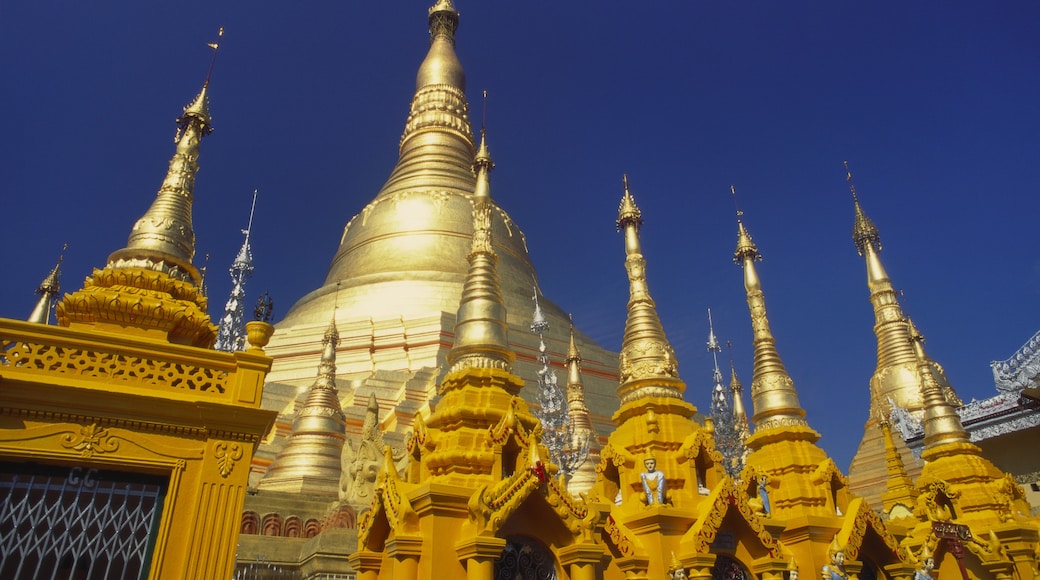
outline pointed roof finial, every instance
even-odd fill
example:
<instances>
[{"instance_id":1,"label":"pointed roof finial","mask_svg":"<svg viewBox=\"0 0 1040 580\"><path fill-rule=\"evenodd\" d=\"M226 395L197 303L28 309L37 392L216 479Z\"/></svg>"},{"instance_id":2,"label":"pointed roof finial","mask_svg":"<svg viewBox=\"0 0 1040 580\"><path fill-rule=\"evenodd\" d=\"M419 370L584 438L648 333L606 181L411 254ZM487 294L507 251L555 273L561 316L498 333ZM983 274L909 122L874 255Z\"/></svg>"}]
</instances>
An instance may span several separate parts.
<instances>
[{"instance_id":1,"label":"pointed roof finial","mask_svg":"<svg viewBox=\"0 0 1040 580\"><path fill-rule=\"evenodd\" d=\"M224 31L224 27L220 27L218 31L218 38L216 42L207 44L207 46L213 50L211 61L204 83L204 86L208 86L209 82L211 78L220 44Z\"/></svg>"},{"instance_id":2,"label":"pointed roof finial","mask_svg":"<svg viewBox=\"0 0 1040 580\"><path fill-rule=\"evenodd\" d=\"M475 198L481 196L490 196L490 192L488 174L495 166L490 154L487 144L486 119L487 105L487 90L483 91L484 103L484 118L482 121L481 136L481 140L473 162L473 170L477 177L477 182L474 194Z\"/></svg>"},{"instance_id":3,"label":"pointed roof finial","mask_svg":"<svg viewBox=\"0 0 1040 580\"><path fill-rule=\"evenodd\" d=\"M232 281L232 290L226 303L224 313L221 319L215 349L230 352L241 350L245 347L245 308L246 284L254 270L250 240L254 213L258 190L254 189L250 211L246 229L240 230L244 237L244 241L229 270Z\"/></svg>"},{"instance_id":4,"label":"pointed roof finial","mask_svg":"<svg viewBox=\"0 0 1040 580\"><path fill-rule=\"evenodd\" d=\"M459 22L459 14L455 9L450 0L438 0L428 11L428 17L430 40L430 49L417 74L417 89L434 85L447 85L465 91L465 74L454 50L456 32Z\"/></svg>"},{"instance_id":5,"label":"pointed roof finial","mask_svg":"<svg viewBox=\"0 0 1040 580\"><path fill-rule=\"evenodd\" d=\"M855 214L855 219L852 236L859 255L863 256L867 250L868 245L876 251L880 251L882 247L879 233L875 225L866 215L863 211L858 199L858 195L852 180L852 175L847 161L843 162L846 172L846 177L850 190L854 204Z\"/></svg>"},{"instance_id":6,"label":"pointed roof finial","mask_svg":"<svg viewBox=\"0 0 1040 580\"><path fill-rule=\"evenodd\" d=\"M907 319L911 339L917 359L924 409L924 417L922 421L925 433L923 439L926 450L947 443L966 443L970 441L967 433L964 429L959 416L944 394L941 386L935 376L934 363L928 359L923 347L924 337L911 320Z\"/></svg>"},{"instance_id":7,"label":"pointed roof finial","mask_svg":"<svg viewBox=\"0 0 1040 580\"><path fill-rule=\"evenodd\" d=\"M63 261L64 254L68 247L68 243L64 243L57 262L48 275L44 278L39 286L35 291L40 297L36 305L28 318L28 322L43 324L49 324L50 312L54 302L60 292L60 268Z\"/></svg>"},{"instance_id":8,"label":"pointed roof finial","mask_svg":"<svg viewBox=\"0 0 1040 580\"><path fill-rule=\"evenodd\" d=\"M738 235L737 244L733 260L738 265L743 263L745 258L749 258L752 261L762 261L762 257L741 219L744 214L737 204L737 197L735 191L735 185L730 186L731 193L736 209L736 216L738 227Z\"/></svg>"},{"instance_id":9,"label":"pointed roof finial","mask_svg":"<svg viewBox=\"0 0 1040 580\"><path fill-rule=\"evenodd\" d=\"M635 202L630 190L627 174L623 174L623 181L624 191L623 196L619 205L619 213L617 221L617 228L620 233L628 224L634 224L636 231L642 226L643 222L641 212Z\"/></svg>"},{"instance_id":10,"label":"pointed roof finial","mask_svg":"<svg viewBox=\"0 0 1040 580\"><path fill-rule=\"evenodd\" d=\"M582 361L579 350L576 345L573 318L573 314L568 315L570 321L569 330L569 343L567 356L565 360L568 363L575 361L579 363Z\"/></svg>"},{"instance_id":11,"label":"pointed roof finial","mask_svg":"<svg viewBox=\"0 0 1040 580\"><path fill-rule=\"evenodd\" d=\"M467 257L469 268L462 292L455 328L455 342L447 357L452 372L472 367L510 370L516 355L509 346L505 307L496 269L497 259L492 240L492 214L494 207L490 193L489 171L495 166L487 153L486 140L482 140L481 150L485 155L478 154L474 159L473 166L476 173L476 181L473 197L473 234L470 253Z\"/></svg>"},{"instance_id":12,"label":"pointed roof finial","mask_svg":"<svg viewBox=\"0 0 1040 580\"><path fill-rule=\"evenodd\" d=\"M756 433L772 428L797 425L807 427L804 409L800 406L793 380L788 373L777 350L767 317L764 294L754 263L762 258L738 216L738 242L734 261L744 269L744 282L754 335L754 371L751 390Z\"/></svg>"},{"instance_id":13,"label":"pointed roof finial","mask_svg":"<svg viewBox=\"0 0 1040 580\"><path fill-rule=\"evenodd\" d=\"M641 214L630 191L627 173L623 179L624 191L619 207L617 228L624 233L626 258L625 267L628 275L630 296L627 306L628 310L619 363L620 383L617 392L622 404L646 397L667 397L681 399L686 386L679 377L674 350L668 341L649 291L646 276L646 261L642 254L639 232L642 221Z\"/></svg>"}]
</instances>

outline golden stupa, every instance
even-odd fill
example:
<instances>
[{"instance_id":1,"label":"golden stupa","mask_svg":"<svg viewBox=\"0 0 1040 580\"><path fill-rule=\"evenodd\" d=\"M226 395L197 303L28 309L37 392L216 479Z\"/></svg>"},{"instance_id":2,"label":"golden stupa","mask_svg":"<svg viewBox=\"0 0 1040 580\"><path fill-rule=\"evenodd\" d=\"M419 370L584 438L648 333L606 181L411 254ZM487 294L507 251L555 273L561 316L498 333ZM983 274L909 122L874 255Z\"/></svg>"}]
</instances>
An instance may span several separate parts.
<instances>
[{"instance_id":1,"label":"golden stupa","mask_svg":"<svg viewBox=\"0 0 1040 580\"><path fill-rule=\"evenodd\" d=\"M869 381L870 407L862 438L849 469L850 487L857 495L861 495L875 509L882 509L881 492L885 489L887 457L886 444L878 418L888 418L894 406L907 410L920 419L924 409L921 380L917 369L918 364L910 339L909 322L899 303L899 296L880 258L881 240L877 227L863 211L846 162L847 177L853 201L855 215L852 235L857 252L865 259L870 302L873 308L875 321L874 332L877 338L877 367ZM930 365L945 397L956 407L962 404L949 382L941 366L929 359ZM911 478L920 474L920 466L900 437L892 441Z\"/></svg>"},{"instance_id":2,"label":"golden stupa","mask_svg":"<svg viewBox=\"0 0 1040 580\"><path fill-rule=\"evenodd\" d=\"M465 74L454 49L458 15L451 2L439 2L429 10L430 48L418 71L414 96L400 141L399 158L381 190L346 226L323 285L298 300L279 323L268 352L276 360L265 391L265 407L280 412L278 436L262 449L254 469L256 481L284 443L290 429L292 406L309 384L329 312L338 307L336 319L341 336L337 357L340 394L350 433L358 432L370 394L375 394L385 412L381 427L401 435L411 428L415 413L429 414L436 384L447 369L446 360L454 332L455 316L466 275L466 261L473 231L471 214L476 180L471 168L477 149L469 119ZM532 385L537 375L538 338L528 328L539 281L528 255L524 234L501 207L492 201L492 229L512 349L517 352L516 373ZM609 433L618 358L575 329L581 352L585 400L594 430L601 435ZM540 307L550 324L544 338L553 361L565 361L570 343L568 316L547 298L539 297ZM534 388L523 395L533 399Z\"/></svg>"}]
</instances>

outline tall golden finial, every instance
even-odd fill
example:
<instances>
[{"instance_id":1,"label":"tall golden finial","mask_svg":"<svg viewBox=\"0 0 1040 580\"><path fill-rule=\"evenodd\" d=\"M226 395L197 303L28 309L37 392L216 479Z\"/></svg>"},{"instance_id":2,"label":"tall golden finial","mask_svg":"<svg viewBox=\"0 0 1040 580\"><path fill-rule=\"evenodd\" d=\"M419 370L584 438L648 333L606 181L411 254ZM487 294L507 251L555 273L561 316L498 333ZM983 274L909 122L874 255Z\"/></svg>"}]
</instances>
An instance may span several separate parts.
<instances>
[{"instance_id":1,"label":"tall golden finial","mask_svg":"<svg viewBox=\"0 0 1040 580\"><path fill-rule=\"evenodd\" d=\"M617 391L622 404L644 397L668 397L681 399L685 386L679 378L674 351L665 334L658 315L655 304L649 293L645 273L646 263L642 254L639 233L642 222L641 212L635 203L626 174L623 179L624 191L619 207L617 228L624 233L626 256L625 264L630 284L630 296L625 330L619 362L620 372L620 384Z\"/></svg>"},{"instance_id":2,"label":"tall golden finial","mask_svg":"<svg viewBox=\"0 0 1040 580\"><path fill-rule=\"evenodd\" d=\"M174 343L206 348L212 347L217 337L217 327L212 324L207 313L207 298L201 290L202 275L194 265L195 237L192 225L192 208L200 142L212 129L207 103L208 84L204 84L198 95L177 120L176 148L165 177L150 207L131 229L126 246L110 255L105 267L86 280L81 290L65 296L56 309L59 323L66 326L104 327L122 332L131 327L139 332Z\"/></svg>"},{"instance_id":3,"label":"tall golden finial","mask_svg":"<svg viewBox=\"0 0 1040 580\"><path fill-rule=\"evenodd\" d=\"M516 355L509 347L505 308L496 271L497 258L492 242L492 223L491 218L494 207L491 197L489 174L494 165L487 147L485 134L473 163L473 169L476 174L476 182L473 198L473 235L470 252L468 256L469 269L463 288L455 329L455 342L447 357L451 372L470 367L510 369Z\"/></svg>"},{"instance_id":4,"label":"tall golden finial","mask_svg":"<svg viewBox=\"0 0 1040 580\"><path fill-rule=\"evenodd\" d=\"M942 387L936 378L934 364L927 356L923 348L924 338L912 321L908 319L910 337L917 360L917 369L920 376L921 391L924 407L924 416L923 421L925 450L948 443L968 443L970 439L962 424L959 416L944 394Z\"/></svg>"},{"instance_id":5,"label":"tall golden finial","mask_svg":"<svg viewBox=\"0 0 1040 580\"><path fill-rule=\"evenodd\" d=\"M874 223L866 216L861 207L855 187L852 180L852 175L847 161L843 162L846 172L846 177L850 190L854 204L855 212L855 219L852 237L855 243L859 255L863 256L867 251L869 245L874 251L879 252L882 247L879 233Z\"/></svg>"},{"instance_id":6,"label":"tall golden finial","mask_svg":"<svg viewBox=\"0 0 1040 580\"><path fill-rule=\"evenodd\" d=\"M764 295L755 265L762 258L741 220L742 213L737 209L738 239L733 261L744 268L744 280L754 337L754 370L751 389L754 414L752 418L756 433L775 427L808 426L804 419L805 413L799 402L793 381L787 372L776 348L767 317ZM735 196L735 188L731 187L731 193Z\"/></svg>"},{"instance_id":7,"label":"tall golden finial","mask_svg":"<svg viewBox=\"0 0 1040 580\"><path fill-rule=\"evenodd\" d=\"M636 231L641 227L643 223L640 210L637 206L633 197L630 192L629 182L626 174L623 174L623 183L624 191L623 196L619 205L619 216L617 222L617 230L620 232L625 229L628 225L633 225Z\"/></svg>"},{"instance_id":8,"label":"tall golden finial","mask_svg":"<svg viewBox=\"0 0 1040 580\"><path fill-rule=\"evenodd\" d=\"M459 22L459 14L450 0L438 0L428 11L428 17L430 40L430 49L425 60L420 67L417 77L417 89L432 85L449 85L465 91L465 76L461 65L454 51L455 35Z\"/></svg>"},{"instance_id":9,"label":"tall golden finial","mask_svg":"<svg viewBox=\"0 0 1040 580\"><path fill-rule=\"evenodd\" d=\"M486 142L486 123L487 103L488 101L486 89L483 92L483 116L481 130L481 139L473 164L473 170L477 177L477 182L474 194L475 199L481 196L490 197L488 175L491 169L494 169L494 164L491 158ZM483 179L481 179L481 166L486 166L483 175Z\"/></svg>"},{"instance_id":10,"label":"tall golden finial","mask_svg":"<svg viewBox=\"0 0 1040 580\"><path fill-rule=\"evenodd\" d=\"M35 306L28 319L28 322L43 324L49 324L50 316L50 312L53 304L60 292L60 268L63 261L64 254L68 247L68 243L64 243L58 259L55 265L50 272L43 280L35 292L40 296Z\"/></svg>"},{"instance_id":11,"label":"tall golden finial","mask_svg":"<svg viewBox=\"0 0 1040 580\"><path fill-rule=\"evenodd\" d=\"M207 44L213 51L210 65L205 79L204 86L208 86L215 63L216 57L219 50L221 40L225 29L221 26L218 31L218 38L216 42Z\"/></svg>"},{"instance_id":12,"label":"tall golden finial","mask_svg":"<svg viewBox=\"0 0 1040 580\"><path fill-rule=\"evenodd\" d=\"M735 186L731 184L730 189L735 208L735 213L738 226L738 236L736 249L733 260L738 265L743 263L746 257L752 261L762 261L762 257L742 221L743 212L739 207L735 190Z\"/></svg>"},{"instance_id":13,"label":"tall golden finial","mask_svg":"<svg viewBox=\"0 0 1040 580\"><path fill-rule=\"evenodd\" d=\"M163 271L174 277L192 281L197 285L201 283L201 275L192 264L195 251L195 238L192 226L192 210L194 182L198 167L199 146L202 138L213 131L208 110L208 86L220 39L223 33L222 27L218 34L218 43L209 45L215 49L202 89L177 120L178 128L175 138L176 151L170 162L168 172L152 205L133 227L126 246L109 256L109 265L115 267L142 266Z\"/></svg>"}]
</instances>

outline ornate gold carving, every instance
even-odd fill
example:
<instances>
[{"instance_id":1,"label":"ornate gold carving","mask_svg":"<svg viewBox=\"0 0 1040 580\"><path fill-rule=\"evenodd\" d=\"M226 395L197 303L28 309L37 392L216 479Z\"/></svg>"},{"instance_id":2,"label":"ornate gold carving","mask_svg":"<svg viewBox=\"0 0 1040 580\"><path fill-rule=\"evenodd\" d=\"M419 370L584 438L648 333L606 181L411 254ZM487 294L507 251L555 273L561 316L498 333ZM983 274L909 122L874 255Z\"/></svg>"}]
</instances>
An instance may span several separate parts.
<instances>
[{"instance_id":1,"label":"ornate gold carving","mask_svg":"<svg viewBox=\"0 0 1040 580\"><path fill-rule=\"evenodd\" d=\"M107 429L100 427L95 423L81 427L78 433L68 433L61 437L61 445L67 449L78 450L83 458L92 458L95 453L101 454L115 452L119 446L119 440L110 434Z\"/></svg>"},{"instance_id":2,"label":"ornate gold carving","mask_svg":"<svg viewBox=\"0 0 1040 580\"><path fill-rule=\"evenodd\" d=\"M0 367L15 367L18 371L45 374L61 374L109 383L115 382L145 387L159 387L188 390L208 394L223 394L227 388L228 370L202 366L201 361L193 361L189 364L155 358L142 354L138 355L124 350L119 352L83 348L72 344L54 344L1 337L0 342Z\"/></svg>"},{"instance_id":3,"label":"ornate gold carving","mask_svg":"<svg viewBox=\"0 0 1040 580\"><path fill-rule=\"evenodd\" d=\"M606 522L604 526L604 531L613 545L623 557L630 557L635 555L639 545L636 540L629 535L616 521L612 515L608 515Z\"/></svg>"},{"instance_id":4,"label":"ornate gold carving","mask_svg":"<svg viewBox=\"0 0 1040 580\"><path fill-rule=\"evenodd\" d=\"M214 447L214 456L216 459L219 472L222 477L227 478L234 469L236 462L242 458L243 454L243 449L241 445L237 443L217 442Z\"/></svg>"}]
</instances>

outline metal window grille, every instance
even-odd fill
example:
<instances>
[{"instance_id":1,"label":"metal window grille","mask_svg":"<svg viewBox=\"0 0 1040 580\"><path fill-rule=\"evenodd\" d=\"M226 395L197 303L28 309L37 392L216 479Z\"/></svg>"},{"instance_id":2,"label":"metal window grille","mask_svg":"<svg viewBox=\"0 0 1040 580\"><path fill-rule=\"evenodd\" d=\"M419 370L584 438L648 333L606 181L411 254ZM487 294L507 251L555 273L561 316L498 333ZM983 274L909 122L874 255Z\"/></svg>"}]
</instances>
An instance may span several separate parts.
<instances>
[{"instance_id":1,"label":"metal window grille","mask_svg":"<svg viewBox=\"0 0 1040 580\"><path fill-rule=\"evenodd\" d=\"M28 463L0 462L0 578L22 580L69 578L92 580L146 578L168 482L166 477L97 469L87 466L63 466Z\"/></svg>"}]
</instances>

